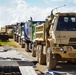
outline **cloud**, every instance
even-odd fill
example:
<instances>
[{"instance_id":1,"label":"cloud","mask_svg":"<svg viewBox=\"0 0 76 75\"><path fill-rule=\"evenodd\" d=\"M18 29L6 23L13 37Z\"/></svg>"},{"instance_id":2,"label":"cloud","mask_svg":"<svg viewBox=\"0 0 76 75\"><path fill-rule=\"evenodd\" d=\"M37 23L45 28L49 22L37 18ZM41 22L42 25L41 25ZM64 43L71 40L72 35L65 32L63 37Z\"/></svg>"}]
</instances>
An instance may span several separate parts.
<instances>
[{"instance_id":1,"label":"cloud","mask_svg":"<svg viewBox=\"0 0 76 75\"><path fill-rule=\"evenodd\" d=\"M34 6L33 7L28 5L30 4L23 0L9 0L9 2L11 6L10 7L4 6L5 7L0 7L0 26L3 26L9 24L13 24L19 22L24 22L30 19L31 16L33 19L34 20L45 20L48 15L50 15L51 11L54 7L49 8L51 7L45 8L41 8ZM70 8L66 7L64 7L61 9L56 10L53 12L58 12L58 11L65 12L66 11L67 12L70 11L68 12L75 11L75 7L70 7L72 8L68 7ZM64 9L66 10L64 11L63 9ZM52 0L47 0L50 1Z\"/></svg>"},{"instance_id":2,"label":"cloud","mask_svg":"<svg viewBox=\"0 0 76 75\"><path fill-rule=\"evenodd\" d=\"M9 0L9 4L12 5L10 7L6 6L0 7L0 26L3 26L9 24L18 22L24 20L21 18L25 17L25 12L27 7L28 9L28 4L22 0Z\"/></svg>"},{"instance_id":3,"label":"cloud","mask_svg":"<svg viewBox=\"0 0 76 75\"><path fill-rule=\"evenodd\" d=\"M46 3L53 2L60 2L67 1L65 0L42 0ZM67 0L68 1L66 2L71 2L76 3L76 0Z\"/></svg>"},{"instance_id":4,"label":"cloud","mask_svg":"<svg viewBox=\"0 0 76 75\"><path fill-rule=\"evenodd\" d=\"M45 3L54 2L65 1L63 0L43 0Z\"/></svg>"},{"instance_id":5,"label":"cloud","mask_svg":"<svg viewBox=\"0 0 76 75\"><path fill-rule=\"evenodd\" d=\"M12 17L14 18L11 22L11 23L14 22L22 21L24 18L26 21L25 17L26 19L25 14L26 16L26 11L27 11L29 7L27 3L22 0L17 0L13 3L17 3L15 4L17 5L13 11L12 15L13 13Z\"/></svg>"},{"instance_id":6,"label":"cloud","mask_svg":"<svg viewBox=\"0 0 76 75\"><path fill-rule=\"evenodd\" d=\"M69 2L76 3L76 0L66 0Z\"/></svg>"},{"instance_id":7,"label":"cloud","mask_svg":"<svg viewBox=\"0 0 76 75\"><path fill-rule=\"evenodd\" d=\"M76 3L76 0L71 0L75 3Z\"/></svg>"},{"instance_id":8,"label":"cloud","mask_svg":"<svg viewBox=\"0 0 76 75\"><path fill-rule=\"evenodd\" d=\"M24 22L28 20L29 19L31 18L29 17L33 17L33 20L45 20L45 19L47 15L48 14L49 14L51 9L49 8L44 9L37 7L33 7L29 6L29 4L22 0L12 0L14 1L10 0L9 4L10 3L11 3L11 7L8 7L4 6L6 7L1 7L0 10L1 8L0 13L0 25L3 26L9 24L20 22L23 22L24 20ZM15 5L15 6L12 5L16 4Z\"/></svg>"},{"instance_id":9,"label":"cloud","mask_svg":"<svg viewBox=\"0 0 76 75\"><path fill-rule=\"evenodd\" d=\"M0 26L2 26L8 24L9 24L9 23L11 19L10 18L11 16L11 12L10 14L11 9L8 9L4 7L3 7L1 8L0 9Z\"/></svg>"}]
</instances>

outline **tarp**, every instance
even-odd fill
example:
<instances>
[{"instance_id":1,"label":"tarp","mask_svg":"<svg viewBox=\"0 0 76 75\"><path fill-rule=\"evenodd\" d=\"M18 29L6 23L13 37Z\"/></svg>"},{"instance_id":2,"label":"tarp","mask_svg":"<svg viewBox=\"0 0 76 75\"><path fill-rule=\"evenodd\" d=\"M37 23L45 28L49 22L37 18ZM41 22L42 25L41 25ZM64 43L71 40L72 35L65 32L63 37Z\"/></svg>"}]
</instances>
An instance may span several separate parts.
<instances>
[{"instance_id":1,"label":"tarp","mask_svg":"<svg viewBox=\"0 0 76 75\"><path fill-rule=\"evenodd\" d=\"M47 70L43 72L44 74L45 75L67 75L67 73L65 72L60 72L51 70Z\"/></svg>"}]
</instances>

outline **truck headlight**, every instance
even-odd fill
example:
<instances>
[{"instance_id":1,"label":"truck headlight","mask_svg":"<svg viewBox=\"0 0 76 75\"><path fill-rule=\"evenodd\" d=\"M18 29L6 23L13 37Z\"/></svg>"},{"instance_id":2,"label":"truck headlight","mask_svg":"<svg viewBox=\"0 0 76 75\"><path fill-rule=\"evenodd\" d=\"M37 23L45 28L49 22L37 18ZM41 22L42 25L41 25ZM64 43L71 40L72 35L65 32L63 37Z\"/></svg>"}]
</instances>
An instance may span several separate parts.
<instances>
[{"instance_id":1,"label":"truck headlight","mask_svg":"<svg viewBox=\"0 0 76 75\"><path fill-rule=\"evenodd\" d=\"M61 48L60 47L60 51L63 51L65 49Z\"/></svg>"}]
</instances>

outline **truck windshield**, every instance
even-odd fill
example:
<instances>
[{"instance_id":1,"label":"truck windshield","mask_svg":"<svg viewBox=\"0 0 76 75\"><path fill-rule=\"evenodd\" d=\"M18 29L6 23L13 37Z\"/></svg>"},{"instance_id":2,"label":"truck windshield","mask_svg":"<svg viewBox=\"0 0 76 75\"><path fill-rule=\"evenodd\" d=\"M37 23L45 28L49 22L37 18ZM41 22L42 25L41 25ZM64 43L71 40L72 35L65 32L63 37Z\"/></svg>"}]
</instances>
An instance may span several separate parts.
<instances>
[{"instance_id":1,"label":"truck windshield","mask_svg":"<svg viewBox=\"0 0 76 75\"><path fill-rule=\"evenodd\" d=\"M8 29L13 29L13 25L11 28L11 26L7 26Z\"/></svg>"},{"instance_id":2,"label":"truck windshield","mask_svg":"<svg viewBox=\"0 0 76 75\"><path fill-rule=\"evenodd\" d=\"M56 30L63 31L76 31L76 17L74 16L60 16L58 20L57 26Z\"/></svg>"}]
</instances>

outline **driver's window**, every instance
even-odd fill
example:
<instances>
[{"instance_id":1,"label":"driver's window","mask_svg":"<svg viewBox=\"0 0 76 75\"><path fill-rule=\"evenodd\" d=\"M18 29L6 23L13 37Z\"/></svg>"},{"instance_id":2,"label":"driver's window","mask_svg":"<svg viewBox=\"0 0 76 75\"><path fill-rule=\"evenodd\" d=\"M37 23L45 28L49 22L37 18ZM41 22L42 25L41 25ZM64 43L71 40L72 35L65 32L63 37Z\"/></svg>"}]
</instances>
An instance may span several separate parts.
<instances>
[{"instance_id":1,"label":"driver's window","mask_svg":"<svg viewBox=\"0 0 76 75\"><path fill-rule=\"evenodd\" d=\"M68 22L68 17L64 17L64 22Z\"/></svg>"},{"instance_id":2,"label":"driver's window","mask_svg":"<svg viewBox=\"0 0 76 75\"><path fill-rule=\"evenodd\" d=\"M74 22L76 22L76 18L75 17L71 17L71 21Z\"/></svg>"}]
</instances>

